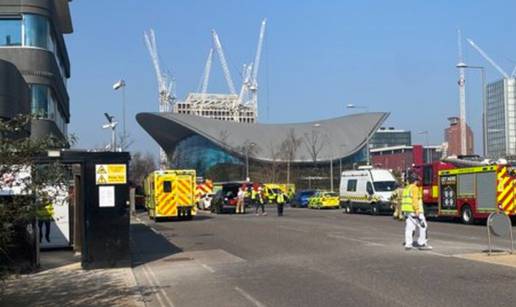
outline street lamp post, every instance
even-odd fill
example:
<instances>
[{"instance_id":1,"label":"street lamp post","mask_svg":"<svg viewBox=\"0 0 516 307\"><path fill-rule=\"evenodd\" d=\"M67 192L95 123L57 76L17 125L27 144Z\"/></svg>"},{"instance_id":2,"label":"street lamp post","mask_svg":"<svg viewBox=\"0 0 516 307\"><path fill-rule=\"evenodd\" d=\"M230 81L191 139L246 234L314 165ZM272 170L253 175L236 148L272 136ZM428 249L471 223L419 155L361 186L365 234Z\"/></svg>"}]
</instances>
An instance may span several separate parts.
<instances>
[{"instance_id":1,"label":"street lamp post","mask_svg":"<svg viewBox=\"0 0 516 307\"><path fill-rule=\"evenodd\" d=\"M486 77L485 68L482 66L475 66L465 65L465 68L472 69L476 69L481 71L482 87L482 97L483 113L482 117L483 131L483 156L485 157L487 154L487 115L486 117L487 109L486 84Z\"/></svg>"},{"instance_id":2,"label":"street lamp post","mask_svg":"<svg viewBox=\"0 0 516 307\"><path fill-rule=\"evenodd\" d=\"M367 136L366 139L366 161L367 165L370 165L370 160L369 141L369 136ZM359 106L352 104L347 104L346 108L347 107L349 109L365 109L367 113L369 110L367 106Z\"/></svg>"},{"instance_id":3,"label":"street lamp post","mask_svg":"<svg viewBox=\"0 0 516 307\"><path fill-rule=\"evenodd\" d=\"M339 179L342 175L342 158L343 157L339 158ZM341 144L340 147L346 147L346 144Z\"/></svg>"},{"instance_id":4,"label":"street lamp post","mask_svg":"<svg viewBox=\"0 0 516 307\"><path fill-rule=\"evenodd\" d=\"M125 81L122 79L118 81L113 85L113 90L118 91L116 90L122 89L122 136L121 141L122 151L125 151L127 133L126 135L126 105L125 100L126 102L125 95L125 89L126 85Z\"/></svg>"},{"instance_id":5,"label":"street lamp post","mask_svg":"<svg viewBox=\"0 0 516 307\"><path fill-rule=\"evenodd\" d=\"M111 147L111 151L116 151L116 127L118 123L117 121L113 121L114 117L115 116L111 116L107 113L104 113L104 114L108 121L109 122L105 124L101 127L104 129L110 129L112 130Z\"/></svg>"},{"instance_id":6,"label":"street lamp post","mask_svg":"<svg viewBox=\"0 0 516 307\"><path fill-rule=\"evenodd\" d=\"M248 181L250 180L249 173L249 152L250 148L256 145L255 143L248 143L246 147L246 181Z\"/></svg>"},{"instance_id":7,"label":"street lamp post","mask_svg":"<svg viewBox=\"0 0 516 307\"><path fill-rule=\"evenodd\" d=\"M333 163L334 155L333 148L327 132L325 132L323 136L328 144L332 148L331 152L330 161L330 189L333 193L334 188L334 185L333 180L334 182L333 173ZM313 127L318 129L322 127L320 123L317 123L313 124Z\"/></svg>"}]
</instances>

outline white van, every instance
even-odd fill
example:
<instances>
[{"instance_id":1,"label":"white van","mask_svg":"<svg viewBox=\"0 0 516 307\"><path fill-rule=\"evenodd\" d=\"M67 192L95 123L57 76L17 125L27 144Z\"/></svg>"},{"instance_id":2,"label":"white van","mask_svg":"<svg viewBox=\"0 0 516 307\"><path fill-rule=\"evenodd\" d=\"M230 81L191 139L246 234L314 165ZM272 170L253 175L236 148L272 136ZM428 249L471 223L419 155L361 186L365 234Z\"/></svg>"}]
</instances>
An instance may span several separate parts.
<instances>
[{"instance_id":1,"label":"white van","mask_svg":"<svg viewBox=\"0 0 516 307\"><path fill-rule=\"evenodd\" d=\"M393 208L391 201L392 193L397 189L398 185L396 179L389 170L383 169L377 169L370 166L363 166L356 170L342 171L340 185L340 198L341 206L348 213L353 213L359 211L365 211L375 215L381 212L392 212Z\"/></svg>"}]
</instances>

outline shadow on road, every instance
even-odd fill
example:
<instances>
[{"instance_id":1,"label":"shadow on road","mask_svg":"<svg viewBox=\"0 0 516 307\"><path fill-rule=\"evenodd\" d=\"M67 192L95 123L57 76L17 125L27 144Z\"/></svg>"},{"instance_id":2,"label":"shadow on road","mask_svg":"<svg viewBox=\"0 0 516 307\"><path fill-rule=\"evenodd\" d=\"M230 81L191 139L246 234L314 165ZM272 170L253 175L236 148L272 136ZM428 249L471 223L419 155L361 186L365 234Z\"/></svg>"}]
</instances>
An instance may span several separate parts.
<instances>
[{"instance_id":1,"label":"shadow on road","mask_svg":"<svg viewBox=\"0 0 516 307\"><path fill-rule=\"evenodd\" d=\"M160 259L173 255L182 251L183 250L173 244L160 234L156 233L149 227L143 224L139 223L137 224L131 224L130 229L131 246L132 266L135 267Z\"/></svg>"}]
</instances>

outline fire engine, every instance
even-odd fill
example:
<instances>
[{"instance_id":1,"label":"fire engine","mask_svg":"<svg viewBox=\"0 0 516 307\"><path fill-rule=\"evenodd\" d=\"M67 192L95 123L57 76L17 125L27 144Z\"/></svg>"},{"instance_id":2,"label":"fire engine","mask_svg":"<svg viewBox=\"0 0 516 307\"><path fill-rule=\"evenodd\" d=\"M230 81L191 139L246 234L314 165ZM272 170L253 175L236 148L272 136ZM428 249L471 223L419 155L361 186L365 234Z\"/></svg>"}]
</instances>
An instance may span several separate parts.
<instances>
[{"instance_id":1,"label":"fire engine","mask_svg":"<svg viewBox=\"0 0 516 307\"><path fill-rule=\"evenodd\" d=\"M478 220L487 218L490 213L502 211L509 215L516 215L516 179L515 168L503 160L496 163L490 163L486 161L474 161L457 158L450 158L414 168L422 180L423 200L426 214L430 216L447 217L459 217L463 223L470 224Z\"/></svg>"}]
</instances>

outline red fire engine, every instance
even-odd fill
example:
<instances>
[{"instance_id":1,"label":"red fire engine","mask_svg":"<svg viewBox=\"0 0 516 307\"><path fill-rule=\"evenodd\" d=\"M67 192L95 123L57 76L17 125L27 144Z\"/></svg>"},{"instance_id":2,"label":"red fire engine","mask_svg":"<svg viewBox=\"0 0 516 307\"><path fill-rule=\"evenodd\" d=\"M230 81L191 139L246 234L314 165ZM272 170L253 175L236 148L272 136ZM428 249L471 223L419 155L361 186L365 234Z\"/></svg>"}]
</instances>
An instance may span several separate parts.
<instances>
[{"instance_id":1,"label":"red fire engine","mask_svg":"<svg viewBox=\"0 0 516 307\"><path fill-rule=\"evenodd\" d=\"M492 212L504 211L508 215L516 215L516 179L515 168L505 163L501 164L487 164L479 162L465 161L458 159L446 161L414 167L415 172L422 178L423 201L425 206L425 213L430 216L449 217L460 217L463 222L468 224L480 219L485 219Z\"/></svg>"}]
</instances>

